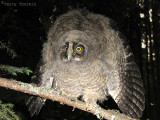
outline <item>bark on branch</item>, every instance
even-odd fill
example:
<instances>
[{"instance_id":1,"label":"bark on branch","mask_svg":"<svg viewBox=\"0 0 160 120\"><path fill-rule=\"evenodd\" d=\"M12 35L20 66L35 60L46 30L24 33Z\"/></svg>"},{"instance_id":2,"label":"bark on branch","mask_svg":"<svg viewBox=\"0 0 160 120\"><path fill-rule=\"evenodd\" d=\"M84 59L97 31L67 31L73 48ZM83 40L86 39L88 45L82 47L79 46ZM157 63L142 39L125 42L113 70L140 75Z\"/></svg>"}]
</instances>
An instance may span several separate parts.
<instances>
[{"instance_id":1,"label":"bark on branch","mask_svg":"<svg viewBox=\"0 0 160 120\"><path fill-rule=\"evenodd\" d=\"M65 95L61 94L61 92L59 91L53 90L55 89L50 89L42 87L38 87L31 84L21 82L9 79L4 78L0 78L0 86L3 87L18 91L25 93L26 93L39 96L44 98L49 99L53 101L59 101L61 103L66 104L70 106L73 106L73 108L77 108L91 113L95 115L96 111L97 113L96 109L95 109L89 110L91 111L86 110L86 104L84 102L77 100L78 101L71 100ZM118 111L112 110L106 110L102 108L101 111L102 114L105 119L110 120L140 120L138 119L134 119L124 115L124 114L119 113Z\"/></svg>"}]
</instances>

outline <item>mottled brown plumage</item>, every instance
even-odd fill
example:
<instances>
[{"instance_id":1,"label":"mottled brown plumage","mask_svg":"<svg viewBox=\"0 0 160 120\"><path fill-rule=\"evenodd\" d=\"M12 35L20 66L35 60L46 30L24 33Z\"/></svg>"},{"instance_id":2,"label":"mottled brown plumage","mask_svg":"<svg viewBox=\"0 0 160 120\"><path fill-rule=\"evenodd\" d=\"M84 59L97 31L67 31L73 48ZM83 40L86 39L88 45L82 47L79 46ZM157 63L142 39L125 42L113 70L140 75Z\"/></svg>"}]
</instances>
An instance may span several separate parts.
<instances>
[{"instance_id":1,"label":"mottled brown plumage","mask_svg":"<svg viewBox=\"0 0 160 120\"><path fill-rule=\"evenodd\" d=\"M37 69L37 75L39 80L38 84L41 86L46 86L52 88L57 88L64 92L76 97L82 96L82 99L87 103L92 104L96 104L97 100L102 102L107 99L106 96L111 96L115 101L123 112L131 117L138 118L142 116L142 112L144 109L144 91L140 73L138 68L134 60L133 55L129 47L124 38L122 38L120 32L115 29L116 27L113 21L110 19L101 15L90 13L84 10L75 10L63 15L59 17L51 28L48 35L48 41L44 44L42 52L42 60L40 64ZM33 97L28 100L29 109L31 114L38 114L44 102L44 100L38 97Z\"/></svg>"}]
</instances>

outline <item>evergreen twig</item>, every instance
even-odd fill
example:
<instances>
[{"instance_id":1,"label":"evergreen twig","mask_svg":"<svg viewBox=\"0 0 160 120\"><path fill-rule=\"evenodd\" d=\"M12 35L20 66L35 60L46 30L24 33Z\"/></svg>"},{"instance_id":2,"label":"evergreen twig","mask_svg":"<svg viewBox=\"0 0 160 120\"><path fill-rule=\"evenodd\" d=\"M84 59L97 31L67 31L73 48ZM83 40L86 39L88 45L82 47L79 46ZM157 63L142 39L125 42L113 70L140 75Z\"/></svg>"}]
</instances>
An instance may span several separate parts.
<instances>
[{"instance_id":1,"label":"evergreen twig","mask_svg":"<svg viewBox=\"0 0 160 120\"><path fill-rule=\"evenodd\" d=\"M32 71L26 67L19 67L21 68L7 65L1 65L0 63L0 70L1 70L5 71L11 74L12 75L17 76L17 73L20 73L30 75L31 72L32 74Z\"/></svg>"},{"instance_id":2,"label":"evergreen twig","mask_svg":"<svg viewBox=\"0 0 160 120\"><path fill-rule=\"evenodd\" d=\"M5 43L1 41L0 42L0 49L6 49L8 54L12 57L12 59L16 57L17 57L17 53L12 49Z\"/></svg>"},{"instance_id":3,"label":"evergreen twig","mask_svg":"<svg viewBox=\"0 0 160 120\"><path fill-rule=\"evenodd\" d=\"M20 119L15 113L13 110L14 105L10 103L3 103L0 99L0 119L5 120L20 120Z\"/></svg>"}]
</instances>

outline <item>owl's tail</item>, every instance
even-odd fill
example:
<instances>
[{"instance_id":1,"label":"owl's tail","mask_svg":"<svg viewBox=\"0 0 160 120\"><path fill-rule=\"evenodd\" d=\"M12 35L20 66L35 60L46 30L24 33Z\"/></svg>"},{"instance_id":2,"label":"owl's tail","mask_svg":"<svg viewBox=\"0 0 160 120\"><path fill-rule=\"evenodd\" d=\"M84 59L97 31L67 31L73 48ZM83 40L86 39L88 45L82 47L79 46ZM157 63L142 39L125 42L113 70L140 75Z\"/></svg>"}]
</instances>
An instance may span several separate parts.
<instances>
[{"instance_id":1,"label":"owl's tail","mask_svg":"<svg viewBox=\"0 0 160 120\"><path fill-rule=\"evenodd\" d=\"M40 111L46 100L46 99L40 97L32 96L30 97L26 100L26 104L28 107L29 112L30 110L30 115L32 116L36 114L37 115L38 115Z\"/></svg>"}]
</instances>

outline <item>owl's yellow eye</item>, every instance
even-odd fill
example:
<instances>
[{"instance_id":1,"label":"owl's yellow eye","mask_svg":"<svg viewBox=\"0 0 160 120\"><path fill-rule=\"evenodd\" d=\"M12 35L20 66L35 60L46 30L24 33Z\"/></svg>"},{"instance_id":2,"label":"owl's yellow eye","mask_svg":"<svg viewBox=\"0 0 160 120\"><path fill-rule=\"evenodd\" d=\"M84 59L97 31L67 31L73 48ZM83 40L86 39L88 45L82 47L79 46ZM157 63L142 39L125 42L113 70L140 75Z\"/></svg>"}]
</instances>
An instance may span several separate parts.
<instances>
[{"instance_id":1,"label":"owl's yellow eye","mask_svg":"<svg viewBox=\"0 0 160 120\"><path fill-rule=\"evenodd\" d=\"M68 48L66 45L64 49L65 51L66 53Z\"/></svg>"},{"instance_id":2,"label":"owl's yellow eye","mask_svg":"<svg viewBox=\"0 0 160 120\"><path fill-rule=\"evenodd\" d=\"M76 47L76 51L79 52L83 51L82 50L82 48L80 47Z\"/></svg>"}]
</instances>

